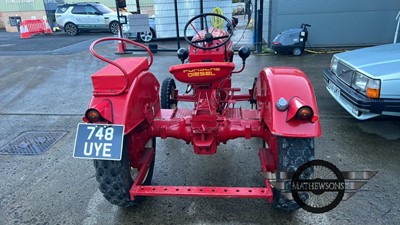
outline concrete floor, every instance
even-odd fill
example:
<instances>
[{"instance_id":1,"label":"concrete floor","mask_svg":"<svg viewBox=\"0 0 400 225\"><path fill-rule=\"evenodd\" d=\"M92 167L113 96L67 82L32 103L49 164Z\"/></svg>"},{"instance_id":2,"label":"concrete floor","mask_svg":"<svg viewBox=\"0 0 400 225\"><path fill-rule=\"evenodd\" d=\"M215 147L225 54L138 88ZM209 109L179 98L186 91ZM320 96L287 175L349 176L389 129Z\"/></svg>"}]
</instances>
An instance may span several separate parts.
<instances>
[{"instance_id":1,"label":"concrete floor","mask_svg":"<svg viewBox=\"0 0 400 225\"><path fill-rule=\"evenodd\" d=\"M122 209L107 203L98 189L92 161L72 158L76 125L80 122L90 99L92 90L90 75L106 65L90 55L87 46L97 35L89 35L75 43L60 47L49 38L34 37L38 44L20 52L11 50L7 46L18 41L7 39L7 35L0 34L0 126L0 147L10 142L21 133L27 131L67 131L66 135L47 151L40 155L29 156L15 155L0 155L0 224L213 224L397 224L400 219L398 187L400 183L398 177L400 154L400 122L398 118L381 117L367 121L358 121L349 116L330 96L326 90L321 74L322 69L329 65L331 54L305 54L299 57L284 55L252 55L247 61L247 67L244 72L233 76L233 86L240 87L244 91L251 87L253 80L263 67L284 65L299 67L308 75L316 92L321 118L323 136L316 140L316 158L330 161L342 170L354 171L367 170L380 171L359 192L330 212L322 214L314 214L301 210L291 214L287 214L274 210L265 200L158 197L149 198L137 207L130 209ZM259 160L257 154L262 142L256 139L249 141L238 139L219 146L217 154L208 157L195 155L191 147L178 140L171 139L163 140L158 139L156 161L153 184L163 185L206 185L261 186L264 180L259 174ZM162 52L155 54L154 65L151 69L157 76L160 82L170 75L168 71L170 65L180 63L175 53ZM115 58L116 44L101 46L100 53ZM52 45L57 46L42 53L40 46ZM178 84L179 90L184 90L185 85ZM131 56L144 55L140 51ZM236 56L235 63L240 64L240 59Z\"/></svg>"}]
</instances>

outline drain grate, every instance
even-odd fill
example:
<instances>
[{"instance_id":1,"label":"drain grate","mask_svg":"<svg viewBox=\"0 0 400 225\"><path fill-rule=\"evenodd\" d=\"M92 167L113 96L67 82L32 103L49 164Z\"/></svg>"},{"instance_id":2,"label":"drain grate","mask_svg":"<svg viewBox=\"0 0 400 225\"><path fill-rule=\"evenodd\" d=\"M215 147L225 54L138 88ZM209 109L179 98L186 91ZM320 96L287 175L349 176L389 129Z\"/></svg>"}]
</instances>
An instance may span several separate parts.
<instances>
[{"instance_id":1,"label":"drain grate","mask_svg":"<svg viewBox=\"0 0 400 225\"><path fill-rule=\"evenodd\" d=\"M8 143L0 148L0 154L17 155L34 155L43 153L49 149L68 132L63 131L55 132L44 132L32 131L28 131L22 133L13 140Z\"/></svg>"}]
</instances>

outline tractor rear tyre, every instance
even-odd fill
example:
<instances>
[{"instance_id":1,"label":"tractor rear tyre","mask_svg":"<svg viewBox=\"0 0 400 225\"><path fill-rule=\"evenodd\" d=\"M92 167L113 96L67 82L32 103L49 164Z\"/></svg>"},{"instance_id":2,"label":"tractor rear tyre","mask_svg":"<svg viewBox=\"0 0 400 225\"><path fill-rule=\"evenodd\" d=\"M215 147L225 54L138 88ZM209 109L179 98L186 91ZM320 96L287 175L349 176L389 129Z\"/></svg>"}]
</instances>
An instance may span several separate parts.
<instances>
[{"instance_id":1,"label":"tractor rear tyre","mask_svg":"<svg viewBox=\"0 0 400 225\"><path fill-rule=\"evenodd\" d=\"M309 161L314 160L314 138L294 138L278 137L277 141L278 159L278 167L276 173L276 179L279 180L280 178L280 172L294 172L303 164ZM300 207L294 200L290 200L283 195L279 189L273 188L273 206L278 209L284 211L289 212L294 211L300 208ZM285 192L291 192L290 181L285 181ZM299 197L303 200L306 200L309 196L305 195Z\"/></svg>"},{"instance_id":2,"label":"tractor rear tyre","mask_svg":"<svg viewBox=\"0 0 400 225\"><path fill-rule=\"evenodd\" d=\"M177 108L177 102L175 94L176 87L174 79L170 78L166 78L162 83L161 92L161 108L164 109L173 109Z\"/></svg>"},{"instance_id":3,"label":"tractor rear tyre","mask_svg":"<svg viewBox=\"0 0 400 225\"><path fill-rule=\"evenodd\" d=\"M96 180L98 181L100 190L103 194L104 198L111 203L120 207L131 207L143 201L145 197L141 196L135 197L135 200L131 201L129 192L137 173L133 173L137 170L131 167L128 152L128 146L134 144L129 141L129 137L125 136L122 157L121 161L101 160L94 160L94 165L96 172ZM154 159L153 159L146 176L142 184L145 185L150 185L152 179L154 167ZM147 143L146 148L156 148L156 139L154 138Z\"/></svg>"}]
</instances>

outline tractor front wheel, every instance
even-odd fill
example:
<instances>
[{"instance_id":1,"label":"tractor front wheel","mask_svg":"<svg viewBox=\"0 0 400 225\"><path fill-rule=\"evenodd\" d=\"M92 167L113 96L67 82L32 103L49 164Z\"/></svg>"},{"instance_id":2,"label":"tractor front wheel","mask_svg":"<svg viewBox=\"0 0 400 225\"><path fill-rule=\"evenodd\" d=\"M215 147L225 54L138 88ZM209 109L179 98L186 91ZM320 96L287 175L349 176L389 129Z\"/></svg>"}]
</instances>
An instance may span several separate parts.
<instances>
[{"instance_id":1,"label":"tractor front wheel","mask_svg":"<svg viewBox=\"0 0 400 225\"><path fill-rule=\"evenodd\" d=\"M252 89L252 95L250 101L251 105L251 109L257 109L257 99L256 97L257 95L256 91L257 93L256 87L257 81L257 77L255 77L253 82Z\"/></svg>"},{"instance_id":2,"label":"tractor front wheel","mask_svg":"<svg viewBox=\"0 0 400 225\"><path fill-rule=\"evenodd\" d=\"M166 78L162 83L161 92L161 108L164 109L173 109L177 108L177 102L175 94L176 92L176 87L174 79L170 78Z\"/></svg>"},{"instance_id":3,"label":"tractor front wheel","mask_svg":"<svg viewBox=\"0 0 400 225\"><path fill-rule=\"evenodd\" d=\"M133 145L129 137L125 136L122 157L121 161L99 160L94 160L94 165L96 172L96 179L99 184L99 188L106 200L115 205L122 207L130 207L136 205L144 200L144 196L135 197L135 200L131 201L129 192L131 187L132 186L138 171L131 166L128 153L129 145ZM154 158L142 184L145 185L150 185L152 179L154 167ZM153 138L146 144L146 148L156 148L156 140L157 139Z\"/></svg>"},{"instance_id":4,"label":"tractor front wheel","mask_svg":"<svg viewBox=\"0 0 400 225\"><path fill-rule=\"evenodd\" d=\"M276 173L276 179L280 181L281 176L280 172L295 172L300 166L309 161L314 160L314 138L295 138L277 137L278 163L278 167ZM273 187L273 205L274 207L283 211L294 211L300 208L300 207L294 200L290 200L284 196L281 192L291 192L291 186L290 181L285 181L285 190L280 190ZM309 197L305 195L299 197L304 201Z\"/></svg>"}]
</instances>

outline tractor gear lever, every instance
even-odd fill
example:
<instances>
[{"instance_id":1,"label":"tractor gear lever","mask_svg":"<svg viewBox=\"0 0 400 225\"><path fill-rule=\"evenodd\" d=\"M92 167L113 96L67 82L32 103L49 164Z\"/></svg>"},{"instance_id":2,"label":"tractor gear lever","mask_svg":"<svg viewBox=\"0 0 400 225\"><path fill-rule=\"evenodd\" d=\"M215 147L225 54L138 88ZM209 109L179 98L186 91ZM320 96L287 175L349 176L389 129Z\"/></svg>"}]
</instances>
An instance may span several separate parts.
<instances>
[{"instance_id":1,"label":"tractor gear lever","mask_svg":"<svg viewBox=\"0 0 400 225\"><path fill-rule=\"evenodd\" d=\"M251 52L249 48L245 46L242 46L239 50L239 56L242 60L242 68L238 71L234 71L231 73L239 73L243 71L245 67L245 63L246 59L250 56Z\"/></svg>"},{"instance_id":2,"label":"tractor gear lever","mask_svg":"<svg viewBox=\"0 0 400 225\"><path fill-rule=\"evenodd\" d=\"M242 57L243 63L244 65L246 60L249 56L250 56L251 52L249 48L245 46L242 46L239 50L239 55L241 59Z\"/></svg>"},{"instance_id":3,"label":"tractor gear lever","mask_svg":"<svg viewBox=\"0 0 400 225\"><path fill-rule=\"evenodd\" d=\"M184 61L188 58L189 54L188 49L184 48L180 48L179 50L178 48L177 55L180 60L181 60L182 64L184 64Z\"/></svg>"}]
</instances>

